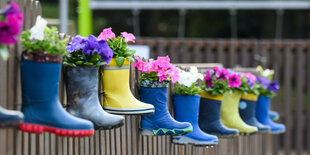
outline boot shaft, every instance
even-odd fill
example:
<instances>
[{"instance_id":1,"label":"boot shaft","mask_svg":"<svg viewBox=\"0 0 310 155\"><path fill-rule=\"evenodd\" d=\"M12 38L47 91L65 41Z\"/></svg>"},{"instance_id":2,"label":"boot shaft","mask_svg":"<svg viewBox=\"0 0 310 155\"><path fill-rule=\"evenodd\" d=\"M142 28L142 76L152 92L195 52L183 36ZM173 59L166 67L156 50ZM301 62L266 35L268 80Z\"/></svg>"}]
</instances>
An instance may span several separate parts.
<instances>
[{"instance_id":1,"label":"boot shaft","mask_svg":"<svg viewBox=\"0 0 310 155\"><path fill-rule=\"evenodd\" d=\"M145 87L140 87L140 101L151 104L155 107L155 111L153 114L145 116L146 117L150 117L150 118L154 117L158 117L166 115L168 112L167 106L168 96L168 91L167 93L168 88L166 87L155 88Z\"/></svg>"},{"instance_id":2,"label":"boot shaft","mask_svg":"<svg viewBox=\"0 0 310 155\"><path fill-rule=\"evenodd\" d=\"M220 120L220 114L221 104L221 100L217 100L205 98L201 98L200 101L199 116L199 120L203 122L209 122L209 123Z\"/></svg>"},{"instance_id":3,"label":"boot shaft","mask_svg":"<svg viewBox=\"0 0 310 155\"><path fill-rule=\"evenodd\" d=\"M221 113L239 113L239 104L241 96L241 93L236 91L231 92L233 93L225 93L223 96L221 111Z\"/></svg>"},{"instance_id":4,"label":"boot shaft","mask_svg":"<svg viewBox=\"0 0 310 155\"><path fill-rule=\"evenodd\" d=\"M193 126L196 124L198 124L198 114L199 116L198 110L199 112L200 96L198 95L174 95L173 97L174 115L175 119L182 122L190 122Z\"/></svg>"},{"instance_id":5,"label":"boot shaft","mask_svg":"<svg viewBox=\"0 0 310 155\"><path fill-rule=\"evenodd\" d=\"M256 101L247 100L243 99L241 99L239 104L239 108L240 114L242 118L248 118L255 117L256 109L255 111L256 105Z\"/></svg>"},{"instance_id":6,"label":"boot shaft","mask_svg":"<svg viewBox=\"0 0 310 155\"><path fill-rule=\"evenodd\" d=\"M58 100L58 93L59 83L61 64L59 63L43 63L25 60L22 60L21 65L21 72L22 94L22 98L23 106L29 104L43 103L48 102L52 100Z\"/></svg>"},{"instance_id":7,"label":"boot shaft","mask_svg":"<svg viewBox=\"0 0 310 155\"><path fill-rule=\"evenodd\" d=\"M268 113L270 104L270 97L260 95L258 98L256 106L256 113L257 117L258 115L262 117L268 117Z\"/></svg>"}]
</instances>

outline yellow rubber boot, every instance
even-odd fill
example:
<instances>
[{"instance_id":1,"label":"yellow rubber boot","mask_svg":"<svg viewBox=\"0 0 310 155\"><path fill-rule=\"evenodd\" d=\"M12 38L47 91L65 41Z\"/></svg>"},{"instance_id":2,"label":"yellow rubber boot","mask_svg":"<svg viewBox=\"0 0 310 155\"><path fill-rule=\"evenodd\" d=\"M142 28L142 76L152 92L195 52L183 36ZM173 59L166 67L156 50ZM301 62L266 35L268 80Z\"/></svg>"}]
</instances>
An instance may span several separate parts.
<instances>
[{"instance_id":1,"label":"yellow rubber boot","mask_svg":"<svg viewBox=\"0 0 310 155\"><path fill-rule=\"evenodd\" d=\"M141 102L135 98L132 94L130 90L129 83L129 78L130 64L128 60L126 59L122 67L118 67L114 58L113 58L110 63L110 64L104 67L104 69L101 74L104 93L104 98L103 107L107 112L117 114L149 114L154 113L154 106L150 104L148 104Z\"/></svg>"},{"instance_id":2,"label":"yellow rubber boot","mask_svg":"<svg viewBox=\"0 0 310 155\"><path fill-rule=\"evenodd\" d=\"M228 94L224 94L223 97L221 109L221 120L222 122L226 127L231 128L238 129L240 135L250 135L255 133L258 131L257 127L247 125L241 118L239 114L239 104L241 96L241 93L236 91L232 92L234 93Z\"/></svg>"}]
</instances>

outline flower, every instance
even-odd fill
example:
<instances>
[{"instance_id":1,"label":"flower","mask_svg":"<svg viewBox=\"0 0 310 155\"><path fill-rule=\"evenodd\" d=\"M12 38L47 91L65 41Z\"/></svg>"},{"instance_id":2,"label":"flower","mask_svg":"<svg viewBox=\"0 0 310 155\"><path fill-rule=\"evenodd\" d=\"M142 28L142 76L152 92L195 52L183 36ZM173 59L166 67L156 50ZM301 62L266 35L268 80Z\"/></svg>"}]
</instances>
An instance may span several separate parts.
<instances>
[{"instance_id":1,"label":"flower","mask_svg":"<svg viewBox=\"0 0 310 155\"><path fill-rule=\"evenodd\" d=\"M205 85L208 87L212 87L213 85L213 79L209 76L211 75L207 75L204 77L205 83Z\"/></svg>"},{"instance_id":2,"label":"flower","mask_svg":"<svg viewBox=\"0 0 310 155\"><path fill-rule=\"evenodd\" d=\"M179 72L178 68L177 68L174 66L170 64L169 70L165 72L169 75L170 79L171 77L171 82L174 83L178 82L180 79Z\"/></svg>"},{"instance_id":3,"label":"flower","mask_svg":"<svg viewBox=\"0 0 310 155\"><path fill-rule=\"evenodd\" d=\"M31 41L32 39L39 40L43 40L44 38L44 31L47 24L47 21L40 16L37 16L36 23L30 30L31 33L30 37Z\"/></svg>"},{"instance_id":4,"label":"flower","mask_svg":"<svg viewBox=\"0 0 310 155\"><path fill-rule=\"evenodd\" d=\"M138 61L135 63L135 67L139 68L137 69L141 71L142 71L145 65L145 63L138 58L140 57L136 57L134 58Z\"/></svg>"},{"instance_id":5,"label":"flower","mask_svg":"<svg viewBox=\"0 0 310 155\"><path fill-rule=\"evenodd\" d=\"M263 85L264 89L267 89L270 83L268 79L263 77L257 77L257 82Z\"/></svg>"},{"instance_id":6,"label":"flower","mask_svg":"<svg viewBox=\"0 0 310 155\"><path fill-rule=\"evenodd\" d=\"M135 43L135 39L136 39L134 35L131 33L123 32L121 33L124 38L125 38L125 42L130 42Z\"/></svg>"},{"instance_id":7,"label":"flower","mask_svg":"<svg viewBox=\"0 0 310 155\"><path fill-rule=\"evenodd\" d=\"M169 56L162 57L158 56L156 62L155 60L155 65L161 67L159 68L168 69L170 66L170 60Z\"/></svg>"},{"instance_id":8,"label":"flower","mask_svg":"<svg viewBox=\"0 0 310 155\"><path fill-rule=\"evenodd\" d=\"M226 80L228 75L228 72L225 68L219 69L216 67L214 68L216 75L217 79L219 79Z\"/></svg>"},{"instance_id":9,"label":"flower","mask_svg":"<svg viewBox=\"0 0 310 155\"><path fill-rule=\"evenodd\" d=\"M203 80L203 74L199 73L197 67L191 66L190 67L190 71L191 75L195 77L196 79L195 81L199 80L198 79Z\"/></svg>"},{"instance_id":10,"label":"flower","mask_svg":"<svg viewBox=\"0 0 310 155\"><path fill-rule=\"evenodd\" d=\"M245 77L252 82L256 82L257 79L256 76L250 73L241 73L241 76Z\"/></svg>"},{"instance_id":11,"label":"flower","mask_svg":"<svg viewBox=\"0 0 310 155\"><path fill-rule=\"evenodd\" d=\"M88 38L82 37L79 35L78 35L73 38L71 43L68 43L68 47L67 45L66 50L70 53L71 53L77 50L83 49L85 47L85 43L87 39Z\"/></svg>"},{"instance_id":12,"label":"flower","mask_svg":"<svg viewBox=\"0 0 310 155\"><path fill-rule=\"evenodd\" d=\"M2 15L6 16L7 19L10 15L10 17L15 19L17 23L17 24L20 28L23 24L24 15L21 12L19 8L18 4L12 1L11 3L10 1L10 4L6 6L6 9L2 11L0 11L0 15Z\"/></svg>"},{"instance_id":13,"label":"flower","mask_svg":"<svg viewBox=\"0 0 310 155\"><path fill-rule=\"evenodd\" d=\"M19 27L16 19L11 16L8 16L7 19L7 21L1 21L0 24L0 44L12 44L16 43L17 39L17 36L20 32L20 27Z\"/></svg>"},{"instance_id":14,"label":"flower","mask_svg":"<svg viewBox=\"0 0 310 155\"><path fill-rule=\"evenodd\" d=\"M231 74L228 79L228 83L231 88L237 88L241 86L241 79L238 75L234 73L235 74Z\"/></svg>"},{"instance_id":15,"label":"flower","mask_svg":"<svg viewBox=\"0 0 310 155\"><path fill-rule=\"evenodd\" d=\"M165 71L161 70L159 71L158 71L157 75L159 78L160 83L161 82L167 79L168 79L167 74Z\"/></svg>"},{"instance_id":16,"label":"flower","mask_svg":"<svg viewBox=\"0 0 310 155\"><path fill-rule=\"evenodd\" d=\"M271 91L275 93L278 92L278 91L280 87L279 83L277 82L271 82L268 87L268 91Z\"/></svg>"},{"instance_id":17,"label":"flower","mask_svg":"<svg viewBox=\"0 0 310 155\"><path fill-rule=\"evenodd\" d=\"M115 34L112 32L112 28L111 27L109 28L103 29L103 30L98 37L98 39L103 39L107 41L111 39L115 38Z\"/></svg>"},{"instance_id":18,"label":"flower","mask_svg":"<svg viewBox=\"0 0 310 155\"><path fill-rule=\"evenodd\" d=\"M75 52L81 50L85 54L92 55L96 53L100 55L101 60L109 64L113 56L113 52L111 48L109 47L107 42L103 39L100 40L95 37L96 36L91 35L90 34L88 38L86 38L78 35L73 38L72 43L69 43L66 49L69 53Z\"/></svg>"},{"instance_id":19,"label":"flower","mask_svg":"<svg viewBox=\"0 0 310 155\"><path fill-rule=\"evenodd\" d=\"M181 71L180 74L180 81L179 79L178 83L186 86L189 87L193 84L192 76L190 72Z\"/></svg>"},{"instance_id":20,"label":"flower","mask_svg":"<svg viewBox=\"0 0 310 155\"><path fill-rule=\"evenodd\" d=\"M213 73L213 70L209 69L205 72L205 75L210 75L210 77Z\"/></svg>"}]
</instances>

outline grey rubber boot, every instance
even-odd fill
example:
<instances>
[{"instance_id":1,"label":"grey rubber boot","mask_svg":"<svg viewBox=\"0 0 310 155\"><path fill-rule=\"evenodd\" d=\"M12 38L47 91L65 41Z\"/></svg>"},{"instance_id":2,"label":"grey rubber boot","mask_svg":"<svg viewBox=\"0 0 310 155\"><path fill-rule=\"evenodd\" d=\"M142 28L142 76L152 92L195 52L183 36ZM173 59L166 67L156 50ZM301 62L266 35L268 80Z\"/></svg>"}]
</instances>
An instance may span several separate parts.
<instances>
[{"instance_id":1,"label":"grey rubber boot","mask_svg":"<svg viewBox=\"0 0 310 155\"><path fill-rule=\"evenodd\" d=\"M67 96L67 111L73 115L78 117L92 121L94 125L96 130L109 129L119 127L124 124L124 117L122 116L106 113L102 108L99 101L98 94L98 66L86 66L70 67L66 66L64 76L65 79Z\"/></svg>"}]
</instances>

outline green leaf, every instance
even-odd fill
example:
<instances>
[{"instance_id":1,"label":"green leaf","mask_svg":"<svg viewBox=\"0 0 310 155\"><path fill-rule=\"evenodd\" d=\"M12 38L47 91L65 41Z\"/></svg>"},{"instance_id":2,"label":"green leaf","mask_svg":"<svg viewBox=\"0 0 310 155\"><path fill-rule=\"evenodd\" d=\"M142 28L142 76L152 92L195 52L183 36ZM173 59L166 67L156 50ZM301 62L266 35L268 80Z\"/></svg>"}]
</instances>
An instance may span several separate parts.
<instances>
[{"instance_id":1,"label":"green leaf","mask_svg":"<svg viewBox=\"0 0 310 155\"><path fill-rule=\"evenodd\" d=\"M118 66L121 67L123 64L125 60L125 58L123 57L117 57L115 60Z\"/></svg>"},{"instance_id":2,"label":"green leaf","mask_svg":"<svg viewBox=\"0 0 310 155\"><path fill-rule=\"evenodd\" d=\"M108 63L104 62L100 62L102 63L98 63L97 66L102 66Z\"/></svg>"},{"instance_id":3,"label":"green leaf","mask_svg":"<svg viewBox=\"0 0 310 155\"><path fill-rule=\"evenodd\" d=\"M135 61L133 57L131 56L129 56L126 58L133 62Z\"/></svg>"},{"instance_id":4,"label":"green leaf","mask_svg":"<svg viewBox=\"0 0 310 155\"><path fill-rule=\"evenodd\" d=\"M3 59L3 60L7 61L9 58L9 53L7 48L6 45L0 45L0 54Z\"/></svg>"}]
</instances>

